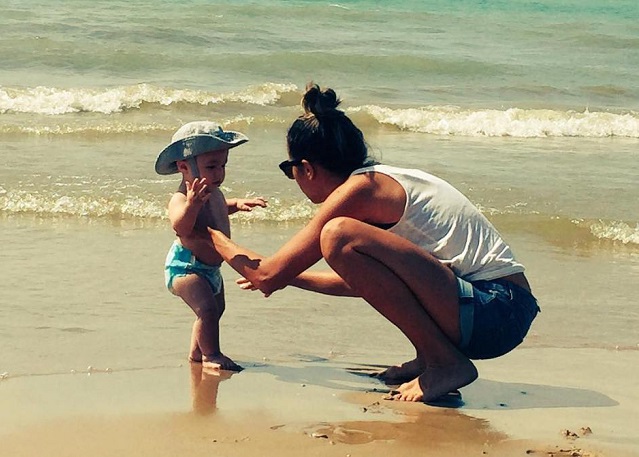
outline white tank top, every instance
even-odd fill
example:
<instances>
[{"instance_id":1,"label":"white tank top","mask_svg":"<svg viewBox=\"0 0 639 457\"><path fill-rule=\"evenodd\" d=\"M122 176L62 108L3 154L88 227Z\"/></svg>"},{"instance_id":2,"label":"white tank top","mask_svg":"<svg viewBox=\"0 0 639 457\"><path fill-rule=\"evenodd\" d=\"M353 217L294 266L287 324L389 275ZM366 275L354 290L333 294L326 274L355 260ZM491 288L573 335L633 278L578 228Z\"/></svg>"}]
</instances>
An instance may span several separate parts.
<instances>
[{"instance_id":1,"label":"white tank top","mask_svg":"<svg viewBox=\"0 0 639 457\"><path fill-rule=\"evenodd\" d=\"M458 277L470 281L495 279L524 271L524 266L515 260L513 253L496 229L480 211L460 192L446 181L420 170L399 168L383 165L376 165L355 170L353 174L372 172L382 173L396 180L403 188L406 194L406 204L402 217L389 231L409 240L429 252L445 264L449 265Z\"/></svg>"}]
</instances>

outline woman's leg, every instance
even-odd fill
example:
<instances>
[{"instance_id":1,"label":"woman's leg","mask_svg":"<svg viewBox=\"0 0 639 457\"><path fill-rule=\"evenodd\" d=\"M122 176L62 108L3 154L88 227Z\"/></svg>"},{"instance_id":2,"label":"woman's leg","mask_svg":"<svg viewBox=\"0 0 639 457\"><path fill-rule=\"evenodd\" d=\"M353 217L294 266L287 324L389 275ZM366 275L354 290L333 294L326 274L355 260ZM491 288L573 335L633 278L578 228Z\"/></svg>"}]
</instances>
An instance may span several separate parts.
<instances>
[{"instance_id":1,"label":"woman's leg","mask_svg":"<svg viewBox=\"0 0 639 457\"><path fill-rule=\"evenodd\" d=\"M388 384L401 384L409 381L420 375L425 369L424 363L418 355L415 358L395 366L391 366L384 370L373 375L374 376Z\"/></svg>"},{"instance_id":2,"label":"woman's leg","mask_svg":"<svg viewBox=\"0 0 639 457\"><path fill-rule=\"evenodd\" d=\"M420 366L424 368L423 374L400 387L397 399L414 401L431 400L470 383L477 378L477 372L472 362L455 347L460 342L459 317L459 303L456 278L451 270L430 254L401 237L359 221L348 218L335 218L322 229L321 240L322 254L327 262L350 286L354 291L403 332L415 347Z\"/></svg>"}]
</instances>

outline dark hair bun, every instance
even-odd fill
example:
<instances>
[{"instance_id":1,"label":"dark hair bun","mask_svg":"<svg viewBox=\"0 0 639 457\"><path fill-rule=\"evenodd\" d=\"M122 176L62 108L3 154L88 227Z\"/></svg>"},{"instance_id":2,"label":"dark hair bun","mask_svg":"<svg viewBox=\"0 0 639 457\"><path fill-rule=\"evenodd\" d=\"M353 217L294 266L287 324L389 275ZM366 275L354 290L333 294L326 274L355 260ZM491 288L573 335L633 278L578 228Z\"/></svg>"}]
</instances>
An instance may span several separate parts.
<instances>
[{"instance_id":1,"label":"dark hair bun","mask_svg":"<svg viewBox=\"0 0 639 457\"><path fill-rule=\"evenodd\" d=\"M343 111L338 109L340 102L334 90L327 88L323 90L316 84L310 82L307 86L301 102L305 113L297 118L287 131L287 145L290 158L296 160L303 159L320 165L330 172L342 178L347 179L353 171L373 162L368 159L367 148L363 134L353 123Z\"/></svg>"},{"instance_id":2,"label":"dark hair bun","mask_svg":"<svg viewBox=\"0 0 639 457\"><path fill-rule=\"evenodd\" d=\"M304 109L307 114L312 114L316 116L328 115L336 113L336 108L340 105L341 101L333 90L329 88L322 91L317 84L310 83L307 87L302 100L302 104Z\"/></svg>"}]
</instances>

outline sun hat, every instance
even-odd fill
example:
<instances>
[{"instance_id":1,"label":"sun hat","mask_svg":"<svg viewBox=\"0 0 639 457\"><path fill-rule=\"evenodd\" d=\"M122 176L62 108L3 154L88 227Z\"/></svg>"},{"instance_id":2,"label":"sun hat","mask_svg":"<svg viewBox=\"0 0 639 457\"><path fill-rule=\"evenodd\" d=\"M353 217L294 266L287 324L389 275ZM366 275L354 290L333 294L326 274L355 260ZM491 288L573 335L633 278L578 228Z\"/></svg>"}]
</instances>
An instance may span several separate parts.
<instances>
[{"instance_id":1,"label":"sun hat","mask_svg":"<svg viewBox=\"0 0 639 457\"><path fill-rule=\"evenodd\" d=\"M186 124L179 128L173 136L170 144L161 151L157 158L155 165L155 170L158 174L165 175L177 173L178 171L176 162L180 160L187 160L208 152L219 150L230 149L240 145L248 141L248 137L239 132L231 131L224 131L220 125L214 122L208 121L195 121Z\"/></svg>"}]
</instances>

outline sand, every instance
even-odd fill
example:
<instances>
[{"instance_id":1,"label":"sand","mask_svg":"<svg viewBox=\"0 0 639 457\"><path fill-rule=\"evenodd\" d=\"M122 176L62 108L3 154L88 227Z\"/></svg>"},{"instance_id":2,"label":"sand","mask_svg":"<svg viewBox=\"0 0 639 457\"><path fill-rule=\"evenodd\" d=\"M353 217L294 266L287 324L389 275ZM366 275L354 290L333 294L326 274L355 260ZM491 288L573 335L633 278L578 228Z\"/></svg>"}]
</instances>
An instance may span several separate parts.
<instances>
[{"instance_id":1,"label":"sand","mask_svg":"<svg viewBox=\"0 0 639 457\"><path fill-rule=\"evenodd\" d=\"M81 372L8 377L0 381L0 446L3 456L117 456L121 457L206 456L409 456L418 455L435 456L481 455L498 456L639 456L639 437L635 420L639 414L639 388L636 382L639 364L639 350L566 349L535 349L519 349L499 360L479 362L480 379L462 390L462 401L438 406L394 402L383 399L388 387L367 375L378 366L335 360L312 360L293 363L274 360L242 361L247 368L239 374L203 372L199 365L165 366L117 371L98 366Z\"/></svg>"}]
</instances>

